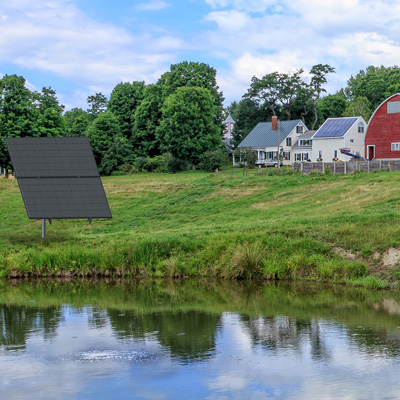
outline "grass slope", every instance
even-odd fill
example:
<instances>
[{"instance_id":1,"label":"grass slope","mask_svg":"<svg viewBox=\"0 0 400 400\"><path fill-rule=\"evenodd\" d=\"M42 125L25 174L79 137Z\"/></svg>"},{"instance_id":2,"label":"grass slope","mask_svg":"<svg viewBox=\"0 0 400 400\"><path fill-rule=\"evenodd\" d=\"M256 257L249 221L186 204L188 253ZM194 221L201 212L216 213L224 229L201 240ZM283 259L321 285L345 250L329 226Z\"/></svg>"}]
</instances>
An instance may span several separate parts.
<instances>
[{"instance_id":1,"label":"grass slope","mask_svg":"<svg viewBox=\"0 0 400 400\"><path fill-rule=\"evenodd\" d=\"M373 287L395 286L400 275L396 266L381 268L381 256L386 249L400 246L400 172L361 173L350 175L315 175L307 176L285 172L281 175L249 175L244 177L240 169L217 174L191 172L174 175L160 174L138 174L129 176L107 177L103 181L113 215L111 220L94 220L91 226L83 220L57 220L47 229L45 241L41 239L41 221L28 220L17 184L0 179L0 273L4 276L53 274L57 275L124 274L156 276L203 276L212 275L230 278L259 276L271 279L313 279L361 284Z\"/></svg>"}]
</instances>

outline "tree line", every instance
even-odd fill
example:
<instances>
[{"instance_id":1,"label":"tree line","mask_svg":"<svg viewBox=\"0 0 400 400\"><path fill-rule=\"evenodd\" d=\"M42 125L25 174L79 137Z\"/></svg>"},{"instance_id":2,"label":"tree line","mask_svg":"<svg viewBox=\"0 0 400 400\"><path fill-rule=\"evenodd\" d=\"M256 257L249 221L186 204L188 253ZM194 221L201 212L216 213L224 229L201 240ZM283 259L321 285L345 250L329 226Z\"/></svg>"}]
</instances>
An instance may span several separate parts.
<instances>
[{"instance_id":1,"label":"tree line","mask_svg":"<svg viewBox=\"0 0 400 400\"><path fill-rule=\"evenodd\" d=\"M254 76L247 92L239 102L235 101L226 109L236 122L233 134L235 146L239 144L255 126L258 122L269 121L272 115L277 115L279 119L301 119L309 129L313 130L318 128L327 118L336 117L362 116L367 122L376 108L388 97L400 91L400 68L396 66L386 67L382 66L378 67L370 66L348 79L346 86L335 93L323 96L326 92L325 85L330 74L335 72L334 68L326 64L319 64L312 67L308 74L304 77L304 69L299 69L291 74L275 72L259 78Z\"/></svg>"},{"instance_id":2,"label":"tree line","mask_svg":"<svg viewBox=\"0 0 400 400\"><path fill-rule=\"evenodd\" d=\"M400 70L397 66L389 67L368 67L349 79L346 86L333 94L325 95L328 76L336 71L329 64L317 64L306 74L302 68L292 73L273 72L260 78L254 76L247 91L240 101L235 101L223 109L223 95L216 83L216 70L204 63L184 62L172 66L153 84L146 84L142 81L122 82L116 85L108 98L100 92L87 97L87 109L77 108L64 112L64 106L59 103L54 89L45 87L39 92L34 92L27 88L24 77L6 74L0 81L0 167L11 168L4 137L88 136L100 173L105 176L122 171L140 170L174 172L193 166L211 171L227 161L227 153L223 138L223 119L229 112L237 123L233 132L234 146L240 143L258 122L269 121L274 114L281 119L301 119L311 129L315 129L329 117L354 116L362 115L367 121L377 106L389 96L400 91Z\"/></svg>"},{"instance_id":3,"label":"tree line","mask_svg":"<svg viewBox=\"0 0 400 400\"><path fill-rule=\"evenodd\" d=\"M108 175L120 170L140 169L169 171L173 172L188 168L188 166L207 167L204 163L211 152L214 158L223 157L223 96L216 83L216 70L205 63L183 62L172 66L169 71L163 74L156 83L146 85L144 81L122 82L116 85L108 98L100 92L87 98L87 109L75 108L64 113L64 106L59 104L54 89L44 87L41 92L33 92L26 87L24 78L16 75L5 75L0 81L0 167L11 168L10 162L4 138L15 137L88 136L101 175Z\"/></svg>"}]
</instances>

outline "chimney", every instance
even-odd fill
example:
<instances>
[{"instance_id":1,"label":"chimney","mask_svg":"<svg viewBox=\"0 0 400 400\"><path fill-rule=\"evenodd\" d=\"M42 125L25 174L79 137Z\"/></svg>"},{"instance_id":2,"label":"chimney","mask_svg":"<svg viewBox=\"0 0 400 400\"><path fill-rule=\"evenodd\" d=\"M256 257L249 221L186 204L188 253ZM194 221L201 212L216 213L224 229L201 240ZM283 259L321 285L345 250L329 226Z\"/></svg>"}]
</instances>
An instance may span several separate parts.
<instances>
[{"instance_id":1,"label":"chimney","mask_svg":"<svg viewBox=\"0 0 400 400\"><path fill-rule=\"evenodd\" d=\"M278 129L277 128L277 122L278 120L277 116L272 116L272 130Z\"/></svg>"}]
</instances>

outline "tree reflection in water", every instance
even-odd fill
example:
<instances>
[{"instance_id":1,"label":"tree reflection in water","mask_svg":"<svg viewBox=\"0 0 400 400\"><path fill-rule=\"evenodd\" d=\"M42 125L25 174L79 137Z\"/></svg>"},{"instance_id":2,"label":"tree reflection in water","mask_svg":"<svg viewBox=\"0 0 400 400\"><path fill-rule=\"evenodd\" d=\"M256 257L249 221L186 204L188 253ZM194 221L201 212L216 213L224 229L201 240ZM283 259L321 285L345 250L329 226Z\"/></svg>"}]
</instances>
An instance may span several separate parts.
<instances>
[{"instance_id":1,"label":"tree reflection in water","mask_svg":"<svg viewBox=\"0 0 400 400\"><path fill-rule=\"evenodd\" d=\"M266 284L258 282L226 282L207 280L163 281L131 281L122 282L85 281L72 283L48 282L23 283L16 285L4 284L0 292L0 345L3 350L22 349L26 346L28 336L35 332L47 340L57 336L60 325L68 317L63 311L65 306L79 313L85 305L89 328L100 329L110 325L117 340L144 340L150 336L170 352L171 356L182 363L206 360L215 355L218 335L223 328L222 317L224 312L237 313L240 317L241 329L247 332L253 346L261 346L269 352L291 351L301 353L305 346L310 346L312 358L316 361L329 360L335 348L326 342L320 331L321 324L333 323L343 328L350 342L367 354L381 354L388 357L400 357L400 298L396 293L380 292L370 292L360 289L299 284Z\"/></svg>"}]
</instances>

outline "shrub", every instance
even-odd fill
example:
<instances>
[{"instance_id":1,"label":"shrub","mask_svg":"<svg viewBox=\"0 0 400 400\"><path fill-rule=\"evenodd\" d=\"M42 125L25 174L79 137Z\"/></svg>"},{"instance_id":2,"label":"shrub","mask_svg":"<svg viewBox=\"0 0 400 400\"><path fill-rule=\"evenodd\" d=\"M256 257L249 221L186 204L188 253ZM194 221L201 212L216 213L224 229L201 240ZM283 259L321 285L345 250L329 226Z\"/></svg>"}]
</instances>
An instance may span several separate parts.
<instances>
[{"instance_id":1,"label":"shrub","mask_svg":"<svg viewBox=\"0 0 400 400\"><path fill-rule=\"evenodd\" d=\"M170 153L167 153L165 156L167 168L168 172L173 173L181 172L187 170L189 166L189 163L174 156Z\"/></svg>"},{"instance_id":2,"label":"shrub","mask_svg":"<svg viewBox=\"0 0 400 400\"><path fill-rule=\"evenodd\" d=\"M226 152L220 149L216 149L218 150L209 151L205 152L201 157L201 160L199 165L200 169L207 171L213 171L228 163L228 156Z\"/></svg>"}]
</instances>

